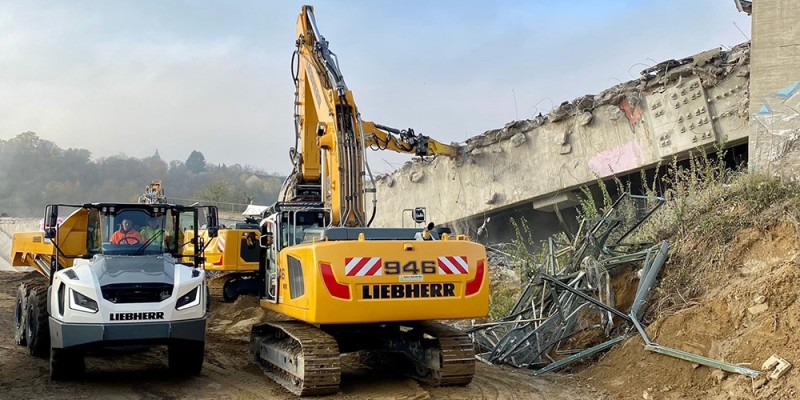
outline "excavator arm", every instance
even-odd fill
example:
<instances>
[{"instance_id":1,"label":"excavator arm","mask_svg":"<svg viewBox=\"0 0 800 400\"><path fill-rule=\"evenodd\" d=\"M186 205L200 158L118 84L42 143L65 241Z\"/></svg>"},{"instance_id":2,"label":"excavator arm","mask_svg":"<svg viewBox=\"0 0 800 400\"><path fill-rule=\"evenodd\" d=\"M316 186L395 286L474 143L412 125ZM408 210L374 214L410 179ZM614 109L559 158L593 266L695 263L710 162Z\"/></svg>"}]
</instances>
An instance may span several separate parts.
<instances>
[{"instance_id":1,"label":"excavator arm","mask_svg":"<svg viewBox=\"0 0 800 400\"><path fill-rule=\"evenodd\" d=\"M340 226L365 227L369 225L365 209L365 197L367 192L375 192L365 181L365 177L370 177L364 149L386 150L423 156L442 155L455 158L459 155L459 146L441 143L426 136L417 134L411 129L403 131L363 120L341 72L336 55L330 49L327 41L319 32L311 6L304 6L297 20L297 37L292 70L296 88L295 112L296 144L290 153L295 168L285 182L280 201L318 199L324 207L331 210L332 224Z\"/></svg>"},{"instance_id":2,"label":"excavator arm","mask_svg":"<svg viewBox=\"0 0 800 400\"><path fill-rule=\"evenodd\" d=\"M456 144L447 145L430 138L430 137L415 133L413 129L401 130L377 124L370 121L363 121L363 129L365 136L365 145L375 150L391 150L400 153L410 153L419 156L432 156L443 155L452 158L458 157L460 153L460 146Z\"/></svg>"}]
</instances>

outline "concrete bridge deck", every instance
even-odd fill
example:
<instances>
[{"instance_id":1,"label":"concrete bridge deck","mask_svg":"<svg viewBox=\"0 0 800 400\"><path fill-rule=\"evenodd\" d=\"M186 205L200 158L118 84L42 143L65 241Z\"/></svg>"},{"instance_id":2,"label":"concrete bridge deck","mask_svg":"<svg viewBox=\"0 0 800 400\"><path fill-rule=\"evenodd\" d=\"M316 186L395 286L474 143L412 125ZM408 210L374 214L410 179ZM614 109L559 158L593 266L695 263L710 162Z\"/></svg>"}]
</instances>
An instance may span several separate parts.
<instances>
[{"instance_id":1,"label":"concrete bridge deck","mask_svg":"<svg viewBox=\"0 0 800 400\"><path fill-rule=\"evenodd\" d=\"M562 104L547 115L509 123L504 128L490 131L468 140L466 153L458 161L440 157L428 163L418 162L408 163L392 174L381 176L377 183L379 211L375 219L375 226L399 226L402 222L402 210L419 206L426 207L429 220L452 225L522 206L542 210L576 205L576 189L614 175L631 173L686 157L689 151L703 149L711 153L716 149L746 142L750 131L748 102L749 42L727 51L713 49L684 59L667 61L642 72L640 79L618 85L596 95L588 95ZM475 224L467 227L474 232Z\"/></svg>"}]
</instances>

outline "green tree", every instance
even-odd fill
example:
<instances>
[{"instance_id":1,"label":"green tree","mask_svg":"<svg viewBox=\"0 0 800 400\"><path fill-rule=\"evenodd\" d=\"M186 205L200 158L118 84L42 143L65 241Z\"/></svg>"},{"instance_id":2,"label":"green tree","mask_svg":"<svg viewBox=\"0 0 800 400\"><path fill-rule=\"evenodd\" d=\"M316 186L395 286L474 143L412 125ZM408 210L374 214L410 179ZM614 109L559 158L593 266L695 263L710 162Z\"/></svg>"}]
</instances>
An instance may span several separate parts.
<instances>
[{"instance_id":1,"label":"green tree","mask_svg":"<svg viewBox=\"0 0 800 400\"><path fill-rule=\"evenodd\" d=\"M63 149L56 144L40 137L34 132L23 132L15 137L0 141L0 213L16 216L40 216L45 203L76 203L110 201L135 201L146 185L154 179L161 179L171 200L188 204L194 201L269 204L277 200L277 194L283 178L277 174L269 174L253 166L206 164L203 154L194 150L186 162L162 160L158 153L146 158L129 157L123 154L94 158L88 150L77 148Z\"/></svg>"},{"instance_id":2,"label":"green tree","mask_svg":"<svg viewBox=\"0 0 800 400\"><path fill-rule=\"evenodd\" d=\"M187 159L185 164L188 170L193 173L200 173L205 171L206 167L206 161L204 155L200 152L196 150L193 150Z\"/></svg>"},{"instance_id":3,"label":"green tree","mask_svg":"<svg viewBox=\"0 0 800 400\"><path fill-rule=\"evenodd\" d=\"M230 185L225 180L217 179L210 182L200 190L193 195L196 199L209 201L215 203L226 200L231 191Z\"/></svg>"}]
</instances>

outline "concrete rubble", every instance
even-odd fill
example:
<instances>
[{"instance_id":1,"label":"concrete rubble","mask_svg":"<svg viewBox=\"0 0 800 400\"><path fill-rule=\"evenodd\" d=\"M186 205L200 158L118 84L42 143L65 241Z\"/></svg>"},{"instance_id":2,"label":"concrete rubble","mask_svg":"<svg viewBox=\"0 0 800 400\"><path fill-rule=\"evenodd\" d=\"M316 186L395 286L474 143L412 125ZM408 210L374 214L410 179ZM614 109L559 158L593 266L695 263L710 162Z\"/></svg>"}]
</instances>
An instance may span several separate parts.
<instances>
[{"instance_id":1,"label":"concrete rubble","mask_svg":"<svg viewBox=\"0 0 800 400\"><path fill-rule=\"evenodd\" d=\"M646 93L662 90L671 81L679 77L695 75L699 77L704 88L710 88L739 68L739 76L747 77L748 72L750 43L745 42L725 52L718 48L678 60L668 60L641 71L640 78L617 85L595 95L586 95L573 100L564 102L545 115L540 114L532 119L508 122L502 129L489 130L480 135L467 140L467 155L479 148L512 138L519 133L528 133L543 125L558 122L577 115L580 125L589 125L593 118L592 110L603 105L621 105L625 99L634 108ZM746 116L749 104L746 95L738 113Z\"/></svg>"}]
</instances>

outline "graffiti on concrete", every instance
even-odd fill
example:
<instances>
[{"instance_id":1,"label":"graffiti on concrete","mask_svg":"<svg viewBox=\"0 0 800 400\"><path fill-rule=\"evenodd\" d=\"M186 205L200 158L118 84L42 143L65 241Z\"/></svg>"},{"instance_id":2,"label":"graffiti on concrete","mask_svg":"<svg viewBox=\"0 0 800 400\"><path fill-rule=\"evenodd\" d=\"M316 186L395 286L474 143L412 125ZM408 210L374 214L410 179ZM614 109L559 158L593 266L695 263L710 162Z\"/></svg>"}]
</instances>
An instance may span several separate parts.
<instances>
[{"instance_id":1,"label":"graffiti on concrete","mask_svg":"<svg viewBox=\"0 0 800 400\"><path fill-rule=\"evenodd\" d=\"M588 162L588 166L597 176L604 177L618 173L638 169L646 158L645 150L639 139L614 148L599 153L593 157Z\"/></svg>"},{"instance_id":2,"label":"graffiti on concrete","mask_svg":"<svg viewBox=\"0 0 800 400\"><path fill-rule=\"evenodd\" d=\"M776 161L784 156L800 138L800 105L800 80L781 89L766 99L757 113L753 114L751 120L758 125L759 131L770 134L774 140L770 144L768 156L768 161Z\"/></svg>"}]
</instances>

